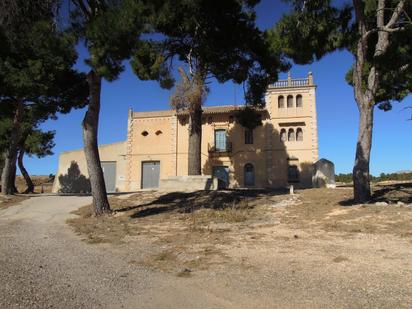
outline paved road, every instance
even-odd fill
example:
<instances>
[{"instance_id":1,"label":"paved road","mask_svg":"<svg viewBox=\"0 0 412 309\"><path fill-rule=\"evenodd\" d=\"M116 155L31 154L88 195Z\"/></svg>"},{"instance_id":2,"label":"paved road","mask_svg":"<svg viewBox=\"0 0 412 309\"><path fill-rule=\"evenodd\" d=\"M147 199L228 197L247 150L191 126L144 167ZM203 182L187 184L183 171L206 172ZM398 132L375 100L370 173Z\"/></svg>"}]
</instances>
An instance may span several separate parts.
<instances>
[{"instance_id":1,"label":"paved road","mask_svg":"<svg viewBox=\"0 0 412 309\"><path fill-rule=\"evenodd\" d=\"M0 212L0 308L236 308L236 305L215 295L189 285L184 279L162 273L158 273L126 262L125 252L116 252L117 249L102 245L88 245L80 240L65 223L71 211L91 202L90 197L76 197L38 196L25 201L20 205L11 207Z\"/></svg>"}]
</instances>

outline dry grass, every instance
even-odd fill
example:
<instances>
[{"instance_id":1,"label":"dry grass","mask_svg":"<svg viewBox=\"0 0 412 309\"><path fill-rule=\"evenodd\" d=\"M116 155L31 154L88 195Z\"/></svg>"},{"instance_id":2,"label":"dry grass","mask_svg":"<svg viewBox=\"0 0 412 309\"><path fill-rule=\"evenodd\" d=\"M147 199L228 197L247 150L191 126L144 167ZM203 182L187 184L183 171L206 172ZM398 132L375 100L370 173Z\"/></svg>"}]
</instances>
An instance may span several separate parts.
<instances>
[{"instance_id":1,"label":"dry grass","mask_svg":"<svg viewBox=\"0 0 412 309\"><path fill-rule=\"evenodd\" d=\"M304 229L308 229L318 228L328 232L363 233L371 233L375 234L386 233L402 236L411 236L410 227L412 224L412 209L410 206L398 205L397 202L410 202L412 195L412 187L404 186L386 187L375 187L373 203L362 205L351 205L352 189L316 189L302 190L300 193L301 204L287 207L287 213L281 218L281 222L288 224L296 228ZM389 205L383 206L373 204L376 202L387 202Z\"/></svg>"},{"instance_id":2,"label":"dry grass","mask_svg":"<svg viewBox=\"0 0 412 309\"><path fill-rule=\"evenodd\" d=\"M49 177L50 176L31 176L31 178L35 187L34 190L35 193L51 193L54 179ZM23 192L25 191L27 187L24 178L21 176L17 176L16 179L16 185L18 192Z\"/></svg>"},{"instance_id":3,"label":"dry grass","mask_svg":"<svg viewBox=\"0 0 412 309\"><path fill-rule=\"evenodd\" d=\"M0 195L0 209L4 209L14 205L18 204L27 199L29 198L26 196L19 195L5 196Z\"/></svg>"},{"instance_id":4,"label":"dry grass","mask_svg":"<svg viewBox=\"0 0 412 309\"><path fill-rule=\"evenodd\" d=\"M343 235L355 233L388 234L404 237L411 237L410 227L412 223L412 207L407 205L396 205L398 201L409 202L412 195L412 188L405 185L401 187L376 187L374 197L375 201L386 201L391 204L387 206L367 205L351 205L350 197L353 192L349 189L315 189L301 190L294 196L274 191L229 191L182 193L140 192L127 198L111 197L110 202L114 211L113 215L101 218L92 218L89 205L73 212L79 216L68 221L75 231L89 243L108 243L120 245L137 241L142 248L146 248L144 256L130 262L174 273L178 276L186 277L191 276L193 271L207 270L212 267L216 269L231 261L231 257L227 254L227 248L251 245L256 247L269 239L282 242L298 241L302 235L316 232L319 236L324 232ZM332 262L339 263L346 262L346 257L337 257Z\"/></svg>"},{"instance_id":5,"label":"dry grass","mask_svg":"<svg viewBox=\"0 0 412 309\"><path fill-rule=\"evenodd\" d=\"M210 192L202 191L190 193L161 193L144 191L125 199L114 197L108 198L114 212L111 216L100 218L93 218L90 206L83 207L73 213L79 216L67 222L81 235L86 236L86 240L93 243L101 242L122 243L122 239L127 236L133 236L146 233L153 233L152 227L166 223L176 223L174 228L185 231L199 231L222 230L226 224L237 224L249 222L258 219L261 213L257 209L256 205L263 205L280 197L279 192L251 191ZM161 226L156 231L163 230Z\"/></svg>"}]
</instances>

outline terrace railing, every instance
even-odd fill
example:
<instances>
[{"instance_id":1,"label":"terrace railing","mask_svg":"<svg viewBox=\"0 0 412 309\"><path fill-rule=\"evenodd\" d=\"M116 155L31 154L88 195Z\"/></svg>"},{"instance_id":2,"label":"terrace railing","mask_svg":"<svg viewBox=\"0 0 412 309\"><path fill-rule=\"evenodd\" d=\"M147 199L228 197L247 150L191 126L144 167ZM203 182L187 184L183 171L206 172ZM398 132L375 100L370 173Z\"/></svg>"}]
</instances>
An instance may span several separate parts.
<instances>
[{"instance_id":1,"label":"terrace railing","mask_svg":"<svg viewBox=\"0 0 412 309\"><path fill-rule=\"evenodd\" d=\"M311 73L309 73L308 77L304 78L291 78L289 75L288 79L284 80L280 80L276 82L271 85L272 88L282 88L293 87L312 86L313 84L313 78Z\"/></svg>"}]
</instances>

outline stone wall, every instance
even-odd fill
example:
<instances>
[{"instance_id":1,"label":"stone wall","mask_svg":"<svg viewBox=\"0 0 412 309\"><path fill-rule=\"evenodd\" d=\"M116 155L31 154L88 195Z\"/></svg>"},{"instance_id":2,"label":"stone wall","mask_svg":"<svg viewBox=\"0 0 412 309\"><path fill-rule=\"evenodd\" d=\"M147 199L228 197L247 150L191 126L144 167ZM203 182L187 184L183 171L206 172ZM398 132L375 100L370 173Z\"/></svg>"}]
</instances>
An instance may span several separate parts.
<instances>
[{"instance_id":1,"label":"stone wall","mask_svg":"<svg viewBox=\"0 0 412 309\"><path fill-rule=\"evenodd\" d=\"M321 159L319 160L313 164L313 175L312 179L313 187L318 188L334 188L336 187L335 180L335 171L333 162L330 161L325 159Z\"/></svg>"},{"instance_id":2,"label":"stone wall","mask_svg":"<svg viewBox=\"0 0 412 309\"><path fill-rule=\"evenodd\" d=\"M187 191L208 190L212 190L217 189L217 179L213 180L210 176L175 176L160 180L159 188L162 190L173 191Z\"/></svg>"}]
</instances>

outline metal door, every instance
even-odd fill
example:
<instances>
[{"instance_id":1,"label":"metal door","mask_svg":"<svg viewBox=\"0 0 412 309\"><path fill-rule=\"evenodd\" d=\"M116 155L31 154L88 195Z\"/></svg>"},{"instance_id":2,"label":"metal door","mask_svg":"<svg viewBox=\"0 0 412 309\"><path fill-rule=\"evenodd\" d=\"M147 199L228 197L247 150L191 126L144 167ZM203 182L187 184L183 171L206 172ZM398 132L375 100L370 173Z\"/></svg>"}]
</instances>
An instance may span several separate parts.
<instances>
[{"instance_id":1,"label":"metal door","mask_svg":"<svg viewBox=\"0 0 412 309\"><path fill-rule=\"evenodd\" d=\"M141 186L143 189L148 188L158 188L159 186L160 170L160 161L151 161L147 162L142 162L142 182L141 180L142 185Z\"/></svg>"},{"instance_id":2,"label":"metal door","mask_svg":"<svg viewBox=\"0 0 412 309\"><path fill-rule=\"evenodd\" d=\"M103 170L104 178L107 193L108 192L115 192L116 186L116 162L101 162L102 170Z\"/></svg>"},{"instance_id":3,"label":"metal door","mask_svg":"<svg viewBox=\"0 0 412 309\"><path fill-rule=\"evenodd\" d=\"M213 177L217 178L218 180L218 188L227 188L229 184L229 168L226 166L214 166L213 169Z\"/></svg>"},{"instance_id":4,"label":"metal door","mask_svg":"<svg viewBox=\"0 0 412 309\"><path fill-rule=\"evenodd\" d=\"M254 186L255 179L254 178L254 168L252 164L248 163L244 166L244 184L246 187L249 186Z\"/></svg>"}]
</instances>

